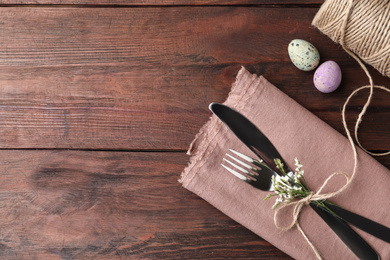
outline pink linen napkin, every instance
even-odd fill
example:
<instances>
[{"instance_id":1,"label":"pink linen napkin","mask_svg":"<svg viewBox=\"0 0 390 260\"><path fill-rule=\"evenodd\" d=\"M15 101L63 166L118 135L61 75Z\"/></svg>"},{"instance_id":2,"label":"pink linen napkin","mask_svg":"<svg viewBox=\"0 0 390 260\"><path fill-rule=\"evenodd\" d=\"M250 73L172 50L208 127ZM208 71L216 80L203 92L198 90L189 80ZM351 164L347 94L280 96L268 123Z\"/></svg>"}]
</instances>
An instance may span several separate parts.
<instances>
[{"instance_id":1,"label":"pink linen napkin","mask_svg":"<svg viewBox=\"0 0 390 260\"><path fill-rule=\"evenodd\" d=\"M350 144L346 138L286 95L261 76L253 75L243 68L239 72L230 94L224 103L240 112L251 120L273 143L290 168L294 169L294 158L298 158L303 166L307 183L312 191L316 191L330 174L341 171L351 175L353 167L353 154ZM180 181L184 187L206 200L225 214L271 243L295 259L316 259L315 254L296 227L286 231L277 230L273 220L274 212L272 207L276 199L263 200L269 193L256 189L227 172L220 165L227 150L231 148L254 157L250 150L238 140L230 130L214 116L204 125L193 141L188 152L191 156L189 165L183 171ZM358 149L358 167L354 180L345 192L331 199L331 201L349 210L390 227L389 211L390 207L390 171L362 151ZM300 214L299 221L305 233L319 251L323 259L357 259L354 255L315 212L309 207L305 207ZM380 254L382 259L390 259L390 245L358 229L353 228ZM338 190L346 181L343 177L336 177L322 193ZM291 215L279 214L279 218L288 223Z\"/></svg>"}]
</instances>

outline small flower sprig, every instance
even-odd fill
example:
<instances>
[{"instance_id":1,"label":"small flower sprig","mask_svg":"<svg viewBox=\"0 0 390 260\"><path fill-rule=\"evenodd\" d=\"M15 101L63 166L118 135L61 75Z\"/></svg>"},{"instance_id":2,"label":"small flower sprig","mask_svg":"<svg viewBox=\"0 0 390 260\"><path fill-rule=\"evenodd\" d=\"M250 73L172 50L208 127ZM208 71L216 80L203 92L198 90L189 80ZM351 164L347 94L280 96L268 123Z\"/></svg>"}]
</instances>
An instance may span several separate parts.
<instances>
[{"instance_id":1,"label":"small flower sprig","mask_svg":"<svg viewBox=\"0 0 390 260\"><path fill-rule=\"evenodd\" d=\"M282 203L287 204L291 202L295 198L301 199L310 196L311 192L304 178L304 173L303 166L296 157L295 159L295 165L296 167L295 172L287 174L284 169L284 165L280 159L274 159L275 163L278 169L282 172L283 176L272 176L272 182L274 190L274 193L268 195L265 199L266 200L274 196L279 196L276 201L272 208L275 209ZM327 210L333 214L338 216L330 210L326 205L324 200L319 201L311 201L315 204Z\"/></svg>"}]
</instances>

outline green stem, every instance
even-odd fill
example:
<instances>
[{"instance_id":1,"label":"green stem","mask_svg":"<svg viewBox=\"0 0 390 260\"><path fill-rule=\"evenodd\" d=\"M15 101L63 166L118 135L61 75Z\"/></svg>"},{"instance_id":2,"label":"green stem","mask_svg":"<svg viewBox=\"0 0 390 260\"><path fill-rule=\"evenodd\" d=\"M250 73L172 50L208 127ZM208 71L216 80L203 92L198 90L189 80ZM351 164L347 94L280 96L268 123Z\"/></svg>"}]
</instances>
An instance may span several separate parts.
<instances>
[{"instance_id":1,"label":"green stem","mask_svg":"<svg viewBox=\"0 0 390 260\"><path fill-rule=\"evenodd\" d=\"M321 201L313 201L313 203L314 203L323 209L327 211L338 218L342 220L344 219L338 215L331 210L330 208L326 206L326 203L329 203L325 200Z\"/></svg>"},{"instance_id":2,"label":"green stem","mask_svg":"<svg viewBox=\"0 0 390 260\"><path fill-rule=\"evenodd\" d=\"M308 187L308 185L304 177L302 175L302 179L304 183L303 185L306 186L304 187ZM307 188L307 189L308 189L309 188Z\"/></svg>"}]
</instances>

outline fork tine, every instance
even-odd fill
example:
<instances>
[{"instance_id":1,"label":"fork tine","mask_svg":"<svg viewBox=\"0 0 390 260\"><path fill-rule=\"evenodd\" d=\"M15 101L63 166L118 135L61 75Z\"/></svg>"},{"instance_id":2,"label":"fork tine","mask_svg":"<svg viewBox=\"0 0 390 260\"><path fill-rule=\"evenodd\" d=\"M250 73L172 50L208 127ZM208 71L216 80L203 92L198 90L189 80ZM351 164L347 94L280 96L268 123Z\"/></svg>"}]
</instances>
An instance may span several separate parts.
<instances>
[{"instance_id":1,"label":"fork tine","mask_svg":"<svg viewBox=\"0 0 390 260\"><path fill-rule=\"evenodd\" d=\"M231 173L240 179L261 190L266 191L273 191L272 176L276 176L276 173L265 163L260 159L258 160L231 149L229 149L233 154L226 153L226 157L223 159L222 166Z\"/></svg>"},{"instance_id":2,"label":"fork tine","mask_svg":"<svg viewBox=\"0 0 390 260\"><path fill-rule=\"evenodd\" d=\"M250 171L245 171L246 174L249 174L253 176L256 176L260 173L257 173L261 170L260 166L259 168L255 168L255 167L248 164L236 158L229 154L225 154L236 162L238 163L249 170ZM228 161L229 160L225 160L227 161L231 164L233 164ZM242 169L239 170L243 171ZM234 164L233 166L235 166Z\"/></svg>"},{"instance_id":3,"label":"fork tine","mask_svg":"<svg viewBox=\"0 0 390 260\"><path fill-rule=\"evenodd\" d=\"M234 163L229 160L228 160L225 158L222 160L226 162L241 172L245 173L246 174L250 174L250 172L246 169L245 169L242 167Z\"/></svg>"},{"instance_id":4,"label":"fork tine","mask_svg":"<svg viewBox=\"0 0 390 260\"><path fill-rule=\"evenodd\" d=\"M258 174L260 170L264 167L268 167L262 158L255 159L248 156L232 149L229 149L230 151L239 157L243 159L251 164L257 167L252 167L252 170L257 174Z\"/></svg>"},{"instance_id":5,"label":"fork tine","mask_svg":"<svg viewBox=\"0 0 390 260\"><path fill-rule=\"evenodd\" d=\"M262 160L258 160L258 161L254 159L253 159L250 157L239 152L232 149L229 149L230 151L243 159L250 163L254 163L258 162L262 163L264 161Z\"/></svg>"},{"instance_id":6,"label":"fork tine","mask_svg":"<svg viewBox=\"0 0 390 260\"><path fill-rule=\"evenodd\" d=\"M251 168L253 167L248 164L238 159L227 153L226 154L226 155L236 162L243 166L244 167L248 169L253 169Z\"/></svg>"},{"instance_id":7,"label":"fork tine","mask_svg":"<svg viewBox=\"0 0 390 260\"><path fill-rule=\"evenodd\" d=\"M250 179L245 176L232 169L228 167L223 164L221 164L224 168L234 175L240 179L244 181L248 181Z\"/></svg>"}]
</instances>

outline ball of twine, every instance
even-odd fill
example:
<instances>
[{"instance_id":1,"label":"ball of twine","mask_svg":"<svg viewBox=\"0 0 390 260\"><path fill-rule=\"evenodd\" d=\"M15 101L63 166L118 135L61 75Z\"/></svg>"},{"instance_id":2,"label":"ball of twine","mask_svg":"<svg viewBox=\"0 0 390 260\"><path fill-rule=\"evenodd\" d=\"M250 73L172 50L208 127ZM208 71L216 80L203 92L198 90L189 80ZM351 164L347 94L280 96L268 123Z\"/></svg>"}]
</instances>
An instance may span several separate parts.
<instances>
[{"instance_id":1,"label":"ball of twine","mask_svg":"<svg viewBox=\"0 0 390 260\"><path fill-rule=\"evenodd\" d=\"M358 129L365 113L370 104L373 94L375 88L390 92L389 88L374 85L371 75L362 61L364 61L372 66L385 76L390 77L390 5L388 0L326 0L312 21L312 25L316 27L334 41L342 46L344 50L354 58L359 64L369 79L369 85L361 87L356 90L349 96L344 104L342 112L343 122L344 127L355 154L355 169L357 164L357 157L353 141L347 126L345 116L346 107L351 97L359 91L366 88L370 89L370 94L359 115L355 127L355 139L360 148L369 154L376 156L382 156L389 155L390 151L382 153L374 153L367 150L362 146L358 138Z\"/></svg>"},{"instance_id":2,"label":"ball of twine","mask_svg":"<svg viewBox=\"0 0 390 260\"><path fill-rule=\"evenodd\" d=\"M316 27L330 38L337 43L342 44L344 48L350 50L359 56L362 60L376 69L383 75L390 77L390 5L388 0L360 0L356 1L346 0L327 0L322 6L312 21L312 25Z\"/></svg>"},{"instance_id":3,"label":"ball of twine","mask_svg":"<svg viewBox=\"0 0 390 260\"><path fill-rule=\"evenodd\" d=\"M295 224L313 250L318 260L323 258L300 226L298 220L299 213L303 205L312 200L315 196L326 199L338 195L348 188L355 176L358 164L358 154L350 132L348 129L345 116L347 106L350 99L359 91L366 88L370 89L370 94L358 117L355 127L355 137L358 144L363 150L372 155L377 156L389 155L390 151L383 153L372 153L363 148L358 139L358 129L364 115L371 101L374 89L380 89L390 92L388 88L374 85L372 78L362 60L371 65L384 75L390 77L390 5L388 0L326 0L313 20L312 24L334 41L342 46L344 50L356 60L367 75L370 84L356 89L347 99L343 106L342 112L343 124L345 130L353 151L354 163L351 177L343 173L347 180L346 184L339 190L329 194L320 195L322 189L332 177L341 173L334 173L329 176L319 191L300 201L289 204L295 204L293 222L286 229L291 229ZM275 225L278 227L276 219L277 211L274 216Z\"/></svg>"}]
</instances>

